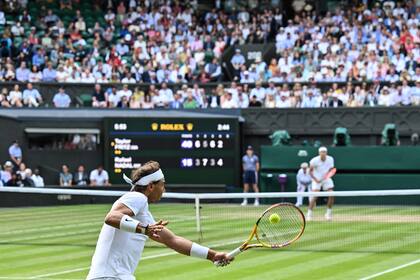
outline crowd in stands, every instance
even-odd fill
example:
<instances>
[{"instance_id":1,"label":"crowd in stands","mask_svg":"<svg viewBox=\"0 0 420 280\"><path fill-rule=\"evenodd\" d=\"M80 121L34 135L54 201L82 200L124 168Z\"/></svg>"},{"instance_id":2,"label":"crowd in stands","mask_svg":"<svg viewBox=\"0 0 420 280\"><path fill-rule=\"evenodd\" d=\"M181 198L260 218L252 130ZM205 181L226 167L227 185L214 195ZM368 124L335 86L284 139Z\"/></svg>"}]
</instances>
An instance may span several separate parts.
<instances>
[{"instance_id":1,"label":"crowd in stands","mask_svg":"<svg viewBox=\"0 0 420 280\"><path fill-rule=\"evenodd\" d=\"M0 80L25 82L28 86L24 90L17 85L11 92L4 88L0 94L0 107L40 106L43 102L42 94L30 84L40 82L69 82L96 83L92 98L92 107L153 108L245 108L249 107L292 108L419 105L420 59L420 8L412 1L378 1L373 7L355 6L351 9L341 9L321 15L305 10L286 22L279 8L262 12L242 10L232 13L214 9L206 12L199 12L195 2L167 1L96 1L90 2L67 0L60 2L60 9L51 9L41 4L36 16L32 15L31 1L17 1L24 11L9 24L0 11L0 28L4 23L0 51ZM278 53L269 63L259 58L250 64L238 48L230 60L233 71L232 85L226 86L221 84L211 92L204 92L199 84L226 80L222 69L221 56L227 47L250 43L274 42ZM68 107L73 104L70 97L62 87L51 102L56 107ZM347 83L346 87L333 84L326 91L316 87L319 82ZM130 90L128 84L152 83L147 90ZM171 90L171 84L183 84L188 82L194 86L185 85L179 90ZM108 82L124 83L122 88L107 86ZM93 9L94 17L86 11L86 7ZM388 82L387 86L379 86L383 82ZM260 83L269 83L264 88ZM351 82L361 82L360 86Z\"/></svg>"},{"instance_id":2,"label":"crowd in stands","mask_svg":"<svg viewBox=\"0 0 420 280\"><path fill-rule=\"evenodd\" d=\"M308 108L331 107L348 107L403 106L420 106L420 79L410 85L407 80L382 86L379 80L369 84L365 82L357 84L349 82L345 84L332 83L330 87L322 90L316 82L305 84L298 83L278 85L272 82L265 85L258 81L253 85L232 82L226 85L220 84L208 93L198 84L189 85L184 84L178 89L171 89L166 82L159 85L150 84L148 88L136 87L132 89L126 83L119 88L115 85L109 86L101 84L95 84L91 98L91 106L98 108L116 108L149 109L159 108L180 109L215 108L229 109L254 107L273 108ZM0 94L0 105L4 107L37 107L43 103L42 94L29 82L22 93L18 84L9 92L5 88ZM72 102L71 97L66 93L65 88L61 87L52 99L52 105L57 108L66 108L71 106Z\"/></svg>"},{"instance_id":3,"label":"crowd in stands","mask_svg":"<svg viewBox=\"0 0 420 280\"><path fill-rule=\"evenodd\" d=\"M37 167L32 171L23 161L23 156L21 147L19 145L18 141L14 141L8 151L10 159L6 161L2 167L0 165L0 187L6 186L15 187L44 187L45 185L44 178L40 175L40 171ZM57 182L61 187L76 186L110 186L108 172L100 165L88 174L83 165L79 165L76 171L72 174L68 166L63 164L62 169L57 178Z\"/></svg>"}]
</instances>

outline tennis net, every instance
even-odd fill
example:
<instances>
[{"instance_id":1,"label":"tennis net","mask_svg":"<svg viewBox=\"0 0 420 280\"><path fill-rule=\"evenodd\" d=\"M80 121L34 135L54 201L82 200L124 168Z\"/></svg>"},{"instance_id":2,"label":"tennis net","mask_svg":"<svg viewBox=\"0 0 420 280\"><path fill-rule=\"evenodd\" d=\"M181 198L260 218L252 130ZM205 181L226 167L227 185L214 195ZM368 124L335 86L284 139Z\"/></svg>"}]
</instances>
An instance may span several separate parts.
<instances>
[{"instance_id":1,"label":"tennis net","mask_svg":"<svg viewBox=\"0 0 420 280\"><path fill-rule=\"evenodd\" d=\"M232 248L243 241L247 236L258 217L269 205L280 202L286 202L295 203L298 196L304 195L304 204L301 208L306 216L308 197L318 196L318 200L313 219L307 222L305 233L299 241L283 250L304 251L347 252L388 253L420 254L420 190L388 190L386 191L345 191L314 193L250 193L246 194L238 193L197 194L187 193L165 193L161 203L151 204L150 208L156 220L161 219L170 221L169 227L178 234L211 246L218 247ZM89 230L92 231L92 225L97 224L91 233L92 237L83 239L87 245L94 246L103 219L112 204L70 206L37 207L33 209L45 209L40 213L47 213L46 220L55 211L61 213L69 209L74 212L74 216L80 223L89 225ZM71 196L110 197L115 199L125 193L120 191L108 191L36 188L11 188L5 187L0 189L1 195L5 197L9 193L24 195L35 194L42 196ZM326 220L324 216L326 209L326 199L330 196L334 196L336 203L333 208L332 221ZM4 243L9 238L19 240L16 236L1 235ZM247 206L239 206L245 196L251 204ZM258 206L253 206L253 200L258 197L262 203ZM35 240L47 244L53 240L47 238ZM2 214L0 220L1 225L7 225L7 220L1 221ZM157 246L153 242L147 246ZM67 242L80 242L73 239Z\"/></svg>"}]
</instances>

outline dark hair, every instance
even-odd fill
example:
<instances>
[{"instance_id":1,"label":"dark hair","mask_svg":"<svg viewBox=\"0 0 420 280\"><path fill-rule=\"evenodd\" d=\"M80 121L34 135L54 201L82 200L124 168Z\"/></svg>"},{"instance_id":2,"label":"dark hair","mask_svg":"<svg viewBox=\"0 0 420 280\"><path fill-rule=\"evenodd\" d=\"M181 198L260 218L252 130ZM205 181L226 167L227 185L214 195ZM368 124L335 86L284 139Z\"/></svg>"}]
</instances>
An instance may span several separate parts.
<instances>
[{"instance_id":1,"label":"dark hair","mask_svg":"<svg viewBox=\"0 0 420 280\"><path fill-rule=\"evenodd\" d=\"M133 171L131 175L132 182L136 182L141 179L141 178L151 174L159 170L160 169L160 165L158 162L154 161L149 161L141 166L141 167ZM143 190L148 186L140 186L136 185L134 188L134 191L139 191Z\"/></svg>"}]
</instances>

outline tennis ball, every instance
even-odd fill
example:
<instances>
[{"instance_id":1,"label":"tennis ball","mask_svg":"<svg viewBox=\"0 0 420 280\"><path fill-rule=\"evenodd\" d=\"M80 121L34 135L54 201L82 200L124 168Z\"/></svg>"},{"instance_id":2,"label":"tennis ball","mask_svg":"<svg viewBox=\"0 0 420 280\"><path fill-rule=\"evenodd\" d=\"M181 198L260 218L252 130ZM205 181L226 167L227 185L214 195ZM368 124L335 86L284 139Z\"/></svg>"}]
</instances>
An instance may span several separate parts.
<instances>
[{"instance_id":1,"label":"tennis ball","mask_svg":"<svg viewBox=\"0 0 420 280\"><path fill-rule=\"evenodd\" d=\"M272 213L269 217L269 219L270 223L274 224L280 222L281 219L279 215L275 213L273 215Z\"/></svg>"}]
</instances>

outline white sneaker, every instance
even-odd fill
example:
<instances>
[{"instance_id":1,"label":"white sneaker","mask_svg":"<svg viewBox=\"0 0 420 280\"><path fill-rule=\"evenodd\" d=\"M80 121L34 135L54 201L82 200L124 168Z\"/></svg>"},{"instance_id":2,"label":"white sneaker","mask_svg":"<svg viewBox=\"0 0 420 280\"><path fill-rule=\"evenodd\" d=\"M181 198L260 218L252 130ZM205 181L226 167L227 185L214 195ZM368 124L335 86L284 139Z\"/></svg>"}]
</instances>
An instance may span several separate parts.
<instances>
[{"instance_id":1,"label":"white sneaker","mask_svg":"<svg viewBox=\"0 0 420 280\"><path fill-rule=\"evenodd\" d=\"M260 205L259 200L255 200L254 202L254 206L259 206Z\"/></svg>"},{"instance_id":2,"label":"white sneaker","mask_svg":"<svg viewBox=\"0 0 420 280\"><path fill-rule=\"evenodd\" d=\"M247 199L246 201L245 199L241 204L241 206L246 206L248 203Z\"/></svg>"},{"instance_id":3,"label":"white sneaker","mask_svg":"<svg viewBox=\"0 0 420 280\"><path fill-rule=\"evenodd\" d=\"M302 205L298 203L296 203L295 206L297 207L301 207Z\"/></svg>"},{"instance_id":4,"label":"white sneaker","mask_svg":"<svg viewBox=\"0 0 420 280\"><path fill-rule=\"evenodd\" d=\"M331 221L332 219L332 214L331 213L327 213L325 214L325 218L327 221Z\"/></svg>"},{"instance_id":5,"label":"white sneaker","mask_svg":"<svg viewBox=\"0 0 420 280\"><path fill-rule=\"evenodd\" d=\"M308 221L312 221L313 217L312 214L308 213L306 217L307 222Z\"/></svg>"}]
</instances>

